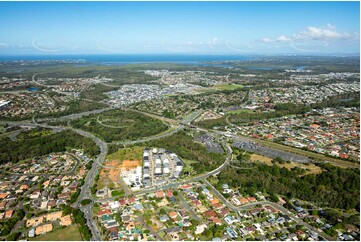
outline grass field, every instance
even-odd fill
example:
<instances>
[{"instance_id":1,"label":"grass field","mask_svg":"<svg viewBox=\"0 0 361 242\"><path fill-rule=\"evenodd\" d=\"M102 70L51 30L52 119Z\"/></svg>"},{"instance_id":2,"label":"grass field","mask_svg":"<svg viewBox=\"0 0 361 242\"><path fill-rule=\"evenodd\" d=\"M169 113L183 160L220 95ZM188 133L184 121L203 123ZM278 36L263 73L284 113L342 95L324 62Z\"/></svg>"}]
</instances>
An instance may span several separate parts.
<instances>
[{"instance_id":1,"label":"grass field","mask_svg":"<svg viewBox=\"0 0 361 242\"><path fill-rule=\"evenodd\" d=\"M233 114L248 113L255 113L251 110L247 109L236 109L234 110L229 110L225 112L228 114Z\"/></svg>"},{"instance_id":2,"label":"grass field","mask_svg":"<svg viewBox=\"0 0 361 242\"><path fill-rule=\"evenodd\" d=\"M238 89L243 88L243 85L237 84L219 84L221 85L216 85L209 87L198 90L197 91L201 93L210 92L219 91L234 90Z\"/></svg>"},{"instance_id":3,"label":"grass field","mask_svg":"<svg viewBox=\"0 0 361 242\"><path fill-rule=\"evenodd\" d=\"M281 164L277 163L277 164L279 167L283 167L289 170L290 170L295 167L298 167L304 169L308 169L305 173L305 175L310 174L317 174L322 173L322 169L314 164L311 164L307 165L295 162L291 162L289 163ZM253 161L259 161L267 165L271 166L273 165L272 160L271 158L264 156L256 154L253 154L250 157L252 162Z\"/></svg>"},{"instance_id":4,"label":"grass field","mask_svg":"<svg viewBox=\"0 0 361 242\"><path fill-rule=\"evenodd\" d=\"M125 194L124 191L125 190L115 190L111 192L111 196L114 197L119 196L123 196Z\"/></svg>"},{"instance_id":5,"label":"grass field","mask_svg":"<svg viewBox=\"0 0 361 242\"><path fill-rule=\"evenodd\" d=\"M250 160L253 161L259 161L266 164L271 166L273 165L272 160L271 158L264 156L256 154L251 154L250 156Z\"/></svg>"},{"instance_id":6,"label":"grass field","mask_svg":"<svg viewBox=\"0 0 361 242\"><path fill-rule=\"evenodd\" d=\"M103 171L103 169L102 169L100 174L99 179L96 184L97 184L97 190L104 189L102 188L106 187L110 189L114 189L115 187L115 185L113 181L109 178L108 171Z\"/></svg>"},{"instance_id":7,"label":"grass field","mask_svg":"<svg viewBox=\"0 0 361 242\"><path fill-rule=\"evenodd\" d=\"M243 87L243 85L237 84L220 84L222 85L217 85L213 86L214 89L219 90L233 90L238 89Z\"/></svg>"},{"instance_id":8,"label":"grass field","mask_svg":"<svg viewBox=\"0 0 361 242\"><path fill-rule=\"evenodd\" d=\"M301 155L315 159L329 162L330 164L344 168L360 168L360 167L359 163L355 163L334 158L325 156L321 154L319 154L312 152L287 146L280 144L263 140L256 139L248 137L246 137L253 140L254 141L262 144L269 147L285 151L292 153Z\"/></svg>"},{"instance_id":9,"label":"grass field","mask_svg":"<svg viewBox=\"0 0 361 242\"><path fill-rule=\"evenodd\" d=\"M55 231L48 233L44 235L28 239L31 241L81 241L83 240L79 231L76 225L71 225L67 227L59 229Z\"/></svg>"},{"instance_id":10,"label":"grass field","mask_svg":"<svg viewBox=\"0 0 361 242\"><path fill-rule=\"evenodd\" d=\"M120 161L127 160L142 160L143 148L144 147L132 147L128 148L123 148L107 156L107 159L112 160Z\"/></svg>"}]
</instances>

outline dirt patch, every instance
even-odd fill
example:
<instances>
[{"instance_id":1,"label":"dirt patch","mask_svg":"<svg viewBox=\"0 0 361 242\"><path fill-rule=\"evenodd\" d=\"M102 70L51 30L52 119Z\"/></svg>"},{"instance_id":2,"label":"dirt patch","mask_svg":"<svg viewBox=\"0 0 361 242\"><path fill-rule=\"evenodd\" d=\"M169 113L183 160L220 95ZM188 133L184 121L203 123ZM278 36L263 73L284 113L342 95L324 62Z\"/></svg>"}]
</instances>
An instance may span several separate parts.
<instances>
[{"instance_id":1,"label":"dirt patch","mask_svg":"<svg viewBox=\"0 0 361 242\"><path fill-rule=\"evenodd\" d=\"M98 183L98 189L100 189L106 186L109 188L118 188L120 187L119 182L120 176L122 173L136 168L136 167L141 165L141 161L139 160L125 160L121 162L116 160L111 160L113 161L108 161L104 163L104 166L110 167L108 168L102 168L100 172L100 177Z\"/></svg>"},{"instance_id":2,"label":"dirt patch","mask_svg":"<svg viewBox=\"0 0 361 242\"><path fill-rule=\"evenodd\" d=\"M268 157L256 154L251 154L250 159L252 161L259 161L268 165L270 166L274 165L272 163L272 159Z\"/></svg>"},{"instance_id":3,"label":"dirt patch","mask_svg":"<svg viewBox=\"0 0 361 242\"><path fill-rule=\"evenodd\" d=\"M120 174L121 170L121 166L120 162L116 161L108 161L103 164L106 166L113 167L115 168L102 168L100 172L100 177L99 181L100 181L102 187L107 186L109 187L107 188L111 188L112 186L119 187L118 182L118 178Z\"/></svg>"},{"instance_id":4,"label":"dirt patch","mask_svg":"<svg viewBox=\"0 0 361 242\"><path fill-rule=\"evenodd\" d=\"M323 171L320 167L315 165L316 164L308 164L308 165L300 163L295 162L291 162L289 163L281 164L277 163L278 166L282 168L283 167L289 170L290 170L295 167L298 167L306 170L305 174L303 175L312 174L318 174L323 172ZM250 160L253 161L259 161L267 165L271 166L273 165L272 160L271 158L264 156L256 154L252 154L250 157Z\"/></svg>"},{"instance_id":5,"label":"dirt patch","mask_svg":"<svg viewBox=\"0 0 361 242\"><path fill-rule=\"evenodd\" d=\"M152 218L149 220L153 223L149 226L154 230L157 231L164 226L163 225L161 222L154 218Z\"/></svg>"},{"instance_id":6,"label":"dirt patch","mask_svg":"<svg viewBox=\"0 0 361 242\"><path fill-rule=\"evenodd\" d=\"M124 169L135 169L136 167L141 165L141 161L139 160L125 160L121 163L120 167Z\"/></svg>"}]
</instances>

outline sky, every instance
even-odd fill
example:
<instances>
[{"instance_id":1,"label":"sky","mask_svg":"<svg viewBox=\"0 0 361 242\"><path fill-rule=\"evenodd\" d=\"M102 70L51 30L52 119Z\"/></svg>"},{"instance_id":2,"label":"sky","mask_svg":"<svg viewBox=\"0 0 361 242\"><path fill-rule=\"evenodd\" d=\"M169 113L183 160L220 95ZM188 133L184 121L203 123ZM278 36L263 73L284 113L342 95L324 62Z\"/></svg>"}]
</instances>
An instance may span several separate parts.
<instances>
[{"instance_id":1,"label":"sky","mask_svg":"<svg viewBox=\"0 0 361 242\"><path fill-rule=\"evenodd\" d=\"M360 2L104 2L0 2L0 55L55 54L244 54L331 54L338 53L351 54L360 52Z\"/></svg>"}]
</instances>

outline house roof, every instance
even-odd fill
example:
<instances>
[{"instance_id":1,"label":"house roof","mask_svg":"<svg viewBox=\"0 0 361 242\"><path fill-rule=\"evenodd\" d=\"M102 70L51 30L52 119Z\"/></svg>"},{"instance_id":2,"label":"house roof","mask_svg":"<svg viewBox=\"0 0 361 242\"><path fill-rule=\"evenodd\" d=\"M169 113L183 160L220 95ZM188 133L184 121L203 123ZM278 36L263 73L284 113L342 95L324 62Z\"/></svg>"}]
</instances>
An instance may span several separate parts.
<instances>
[{"instance_id":1,"label":"house roof","mask_svg":"<svg viewBox=\"0 0 361 242\"><path fill-rule=\"evenodd\" d=\"M218 202L220 201L216 198L215 198L211 200L211 203L212 205L220 203Z\"/></svg>"},{"instance_id":2,"label":"house roof","mask_svg":"<svg viewBox=\"0 0 361 242\"><path fill-rule=\"evenodd\" d=\"M111 210L107 209L103 210L102 210L97 213L98 217L99 216L106 214L111 214Z\"/></svg>"},{"instance_id":3,"label":"house roof","mask_svg":"<svg viewBox=\"0 0 361 242\"><path fill-rule=\"evenodd\" d=\"M63 226L67 226L72 224L72 221L70 215L67 215L65 216L60 219L60 225Z\"/></svg>"},{"instance_id":4,"label":"house roof","mask_svg":"<svg viewBox=\"0 0 361 242\"><path fill-rule=\"evenodd\" d=\"M6 198L9 194L7 193L1 193L0 195L0 199L2 199Z\"/></svg>"},{"instance_id":5,"label":"house roof","mask_svg":"<svg viewBox=\"0 0 361 242\"><path fill-rule=\"evenodd\" d=\"M204 212L204 216L209 217L215 217L218 215L212 210L206 210L208 211Z\"/></svg>"},{"instance_id":6,"label":"house roof","mask_svg":"<svg viewBox=\"0 0 361 242\"><path fill-rule=\"evenodd\" d=\"M7 210L5 213L5 217L11 217L13 213L13 210Z\"/></svg>"},{"instance_id":7,"label":"house roof","mask_svg":"<svg viewBox=\"0 0 361 242\"><path fill-rule=\"evenodd\" d=\"M166 192L167 197L172 197L173 195L173 194L171 190L167 190L167 194Z\"/></svg>"},{"instance_id":8,"label":"house roof","mask_svg":"<svg viewBox=\"0 0 361 242\"><path fill-rule=\"evenodd\" d=\"M156 197L161 198L163 198L165 194L164 193L162 190L157 191L155 192L156 196Z\"/></svg>"},{"instance_id":9,"label":"house roof","mask_svg":"<svg viewBox=\"0 0 361 242\"><path fill-rule=\"evenodd\" d=\"M184 184L186 185L181 185L180 188L183 189L187 189L192 188L192 185L190 184Z\"/></svg>"},{"instance_id":10,"label":"house roof","mask_svg":"<svg viewBox=\"0 0 361 242\"><path fill-rule=\"evenodd\" d=\"M170 213L169 211L169 216L172 218L177 217L177 212L173 211L171 211Z\"/></svg>"},{"instance_id":11,"label":"house roof","mask_svg":"<svg viewBox=\"0 0 361 242\"><path fill-rule=\"evenodd\" d=\"M199 206L197 205L201 205L201 202L197 199L196 199L192 201L194 205Z\"/></svg>"}]
</instances>

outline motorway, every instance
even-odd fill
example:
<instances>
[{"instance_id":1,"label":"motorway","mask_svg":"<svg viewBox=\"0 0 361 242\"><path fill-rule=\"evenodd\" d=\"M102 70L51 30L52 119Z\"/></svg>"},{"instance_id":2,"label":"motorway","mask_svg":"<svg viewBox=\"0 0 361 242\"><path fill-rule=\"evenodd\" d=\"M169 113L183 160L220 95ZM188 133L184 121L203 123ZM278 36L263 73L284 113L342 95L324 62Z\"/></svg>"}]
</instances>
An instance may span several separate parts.
<instances>
[{"instance_id":1,"label":"motorway","mask_svg":"<svg viewBox=\"0 0 361 242\"><path fill-rule=\"evenodd\" d=\"M32 123L29 121L12 122L0 121L0 124L8 123L8 124L31 127L35 127L37 126L54 129L56 131L60 131L69 129L81 135L92 139L100 149L100 153L97 157L91 168L86 176L80 193L78 199L73 206L79 208L84 212L87 224L92 234L92 240L101 240L101 236L98 227L92 217L93 204L96 202L113 201L115 198L102 199L94 200L91 195L90 191L95 181L95 178L104 162L108 151L107 143L103 141L91 133L86 131L69 127L50 126L45 124ZM258 204L263 205L267 204L272 206L287 214L298 223L303 225L326 239L333 240L329 236L316 230L312 227L296 217L290 212L283 207L277 204L269 202L259 202L236 207L229 203L206 179L210 176L215 175L222 171L227 165L229 165L232 158L232 148L223 139L222 145L226 150L227 156L223 164L214 170L207 173L196 176L192 178L179 181L152 188L133 192L132 195L142 195L162 189L174 188L184 184L202 180L211 187L213 192L219 197L219 199L231 209L237 211L248 209ZM210 136L223 136L223 132L211 131L197 127L189 124L204 111L198 110L190 115L181 122L176 121L178 124L177 128L169 132L165 132L161 134L154 136L134 141L119 142L122 144L133 144L163 137L168 136L182 129L186 126L207 132ZM78 118L91 113L99 113L110 109L102 109L83 113L66 116L61 118ZM81 206L80 203L84 199L90 199L94 202L85 206ZM239 136L233 136L233 138L237 138Z\"/></svg>"},{"instance_id":2,"label":"motorway","mask_svg":"<svg viewBox=\"0 0 361 242\"><path fill-rule=\"evenodd\" d=\"M69 129L85 137L91 138L96 144L100 149L100 153L97 157L92 167L87 174L84 180L84 183L81 189L79 196L77 200L73 205L73 207L80 208L85 215L86 221L87 219L87 224L92 233L93 238L92 239L97 241L101 240L100 234L95 222L93 221L92 214L92 205L80 206L80 202L84 199L92 199L90 192L96 177L102 164L105 160L106 155L108 150L107 143L101 140L92 134L83 130L76 129L68 127L63 127L51 126L43 124L26 123L23 121L19 122L13 121L0 121L0 124L6 123L14 125L29 127L39 127L50 128L54 130L59 131Z\"/></svg>"},{"instance_id":3,"label":"motorway","mask_svg":"<svg viewBox=\"0 0 361 242\"><path fill-rule=\"evenodd\" d=\"M87 225L91 231L92 235L92 240L98 241L101 240L100 233L96 224L92 217L93 203L85 206L81 206L80 202L85 199L89 199L93 200L91 193L91 189L95 181L95 177L99 172L100 167L104 166L103 164L105 160L108 150L107 143L103 141L91 133L83 130L77 129L71 127L53 126L45 124L40 124L36 122L35 117L31 121L27 120L21 121L0 121L0 124L7 124L19 126L24 127L41 127L48 128L52 129L57 132L65 130L71 130L85 137L91 138L96 144L100 149L100 153L97 157L91 168L84 179L84 183L81 189L79 196L77 200L73 205L73 207L80 208L84 212L87 223ZM170 132L165 132L159 135L154 136L139 140L135 141L129 141L128 145L129 144L137 143L160 138L168 136L178 131L183 128L183 125L179 124L178 127ZM66 116L58 118L52 119L54 120L71 119L80 118L80 117L94 113L100 113L107 110L109 110L112 108L107 108L105 109L95 110ZM198 110L187 117L183 122L184 123L188 124L199 115L203 111ZM34 81L35 76L34 74L33 79Z\"/></svg>"}]
</instances>

